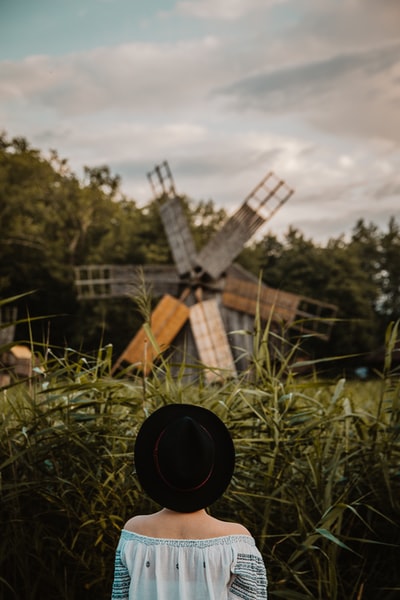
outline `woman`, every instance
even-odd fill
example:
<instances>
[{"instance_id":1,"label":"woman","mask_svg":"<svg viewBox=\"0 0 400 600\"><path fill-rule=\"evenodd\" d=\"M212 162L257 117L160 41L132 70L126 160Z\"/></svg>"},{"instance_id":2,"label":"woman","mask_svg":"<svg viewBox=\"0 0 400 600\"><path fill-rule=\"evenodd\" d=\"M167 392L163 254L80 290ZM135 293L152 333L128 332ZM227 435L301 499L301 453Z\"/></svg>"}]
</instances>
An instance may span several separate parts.
<instances>
[{"instance_id":1,"label":"woman","mask_svg":"<svg viewBox=\"0 0 400 600\"><path fill-rule=\"evenodd\" d=\"M260 553L250 532L240 524L221 521L210 516L205 509L221 496L230 482L233 473L235 457L233 442L225 425L214 413L202 407L186 404L171 404L156 410L143 424L139 431L135 446L135 463L138 479L147 494L164 508L153 514L136 516L127 521L122 531L116 553L112 600L265 600L267 596L267 581L265 567Z\"/></svg>"}]
</instances>

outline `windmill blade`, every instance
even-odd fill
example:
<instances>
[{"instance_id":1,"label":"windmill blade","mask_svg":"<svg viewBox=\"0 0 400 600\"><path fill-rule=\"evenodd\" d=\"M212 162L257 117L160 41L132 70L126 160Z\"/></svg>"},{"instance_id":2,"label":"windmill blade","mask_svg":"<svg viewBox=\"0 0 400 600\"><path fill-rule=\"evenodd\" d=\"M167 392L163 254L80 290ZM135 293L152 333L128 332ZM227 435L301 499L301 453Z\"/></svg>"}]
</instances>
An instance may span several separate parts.
<instances>
[{"instance_id":1,"label":"windmill blade","mask_svg":"<svg viewBox=\"0 0 400 600\"><path fill-rule=\"evenodd\" d=\"M150 372L154 361L160 353L167 349L187 320L189 316L189 309L186 305L167 293L160 301L152 313L150 323L151 332L156 342L157 348L153 345L144 327L142 326L113 366L112 373L124 362L132 364L146 375Z\"/></svg>"},{"instance_id":2,"label":"windmill blade","mask_svg":"<svg viewBox=\"0 0 400 600\"><path fill-rule=\"evenodd\" d=\"M198 253L196 270L202 274L206 274L215 279L219 278L241 251L245 244L263 224L267 222L290 197L294 192L283 181L278 179L273 173L268 173L246 198L241 206L225 223L204 248Z\"/></svg>"},{"instance_id":3,"label":"windmill blade","mask_svg":"<svg viewBox=\"0 0 400 600\"><path fill-rule=\"evenodd\" d=\"M154 194L155 198L159 200L159 211L177 270L180 276L184 276L190 273L196 263L196 252L194 243L183 208L181 200L177 197L171 171L166 160L164 162L156 166L153 171L148 173L148 178Z\"/></svg>"},{"instance_id":4,"label":"windmill blade","mask_svg":"<svg viewBox=\"0 0 400 600\"><path fill-rule=\"evenodd\" d=\"M168 293L178 295L181 282L175 267L168 265L110 265L105 264L101 265L82 265L74 267L75 277L75 284L78 300L86 300L112 298L135 295L140 287L143 279L155 297Z\"/></svg>"},{"instance_id":5,"label":"windmill blade","mask_svg":"<svg viewBox=\"0 0 400 600\"><path fill-rule=\"evenodd\" d=\"M223 306L253 315L259 314L261 319L266 321L270 318L274 321L282 322L304 334L312 334L324 340L329 339L336 315L338 310L336 306L328 303L322 302L303 296L271 288L263 284L257 284L232 277L227 277L222 298Z\"/></svg>"},{"instance_id":6,"label":"windmill blade","mask_svg":"<svg viewBox=\"0 0 400 600\"><path fill-rule=\"evenodd\" d=\"M190 323L196 346L200 359L205 368L205 377L208 382L218 381L226 377L231 377L236 375L236 369L223 322L216 298L198 302L190 307Z\"/></svg>"}]
</instances>

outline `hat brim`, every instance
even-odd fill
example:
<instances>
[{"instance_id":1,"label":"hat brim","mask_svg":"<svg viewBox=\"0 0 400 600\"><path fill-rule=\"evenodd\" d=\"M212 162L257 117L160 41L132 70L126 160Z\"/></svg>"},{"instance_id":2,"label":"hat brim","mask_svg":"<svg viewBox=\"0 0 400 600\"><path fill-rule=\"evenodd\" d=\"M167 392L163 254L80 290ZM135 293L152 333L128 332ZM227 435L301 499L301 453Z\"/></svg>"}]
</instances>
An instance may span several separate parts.
<instances>
[{"instance_id":1,"label":"hat brim","mask_svg":"<svg viewBox=\"0 0 400 600\"><path fill-rule=\"evenodd\" d=\"M150 415L143 423L138 433L135 445L134 456L136 473L140 483L148 495L156 502L162 506L178 512L193 512L209 506L223 494L229 484L234 471L235 455L234 446L228 430L223 422L213 412L200 406L188 404L171 404L162 407ZM161 433L170 422L184 416L188 416L194 419L207 430L214 442L215 448L214 465L210 476L207 481L201 488L189 491L178 491L172 488L161 478L153 457L154 449Z\"/></svg>"}]
</instances>

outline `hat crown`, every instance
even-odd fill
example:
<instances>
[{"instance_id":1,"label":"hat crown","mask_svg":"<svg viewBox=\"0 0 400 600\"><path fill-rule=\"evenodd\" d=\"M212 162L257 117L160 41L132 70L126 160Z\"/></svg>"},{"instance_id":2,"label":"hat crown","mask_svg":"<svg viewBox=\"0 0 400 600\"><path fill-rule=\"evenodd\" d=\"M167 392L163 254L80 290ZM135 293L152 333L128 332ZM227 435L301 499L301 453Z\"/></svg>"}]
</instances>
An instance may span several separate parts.
<instances>
[{"instance_id":1,"label":"hat crown","mask_svg":"<svg viewBox=\"0 0 400 600\"><path fill-rule=\"evenodd\" d=\"M228 486L233 473L235 458L234 445L228 429L218 416L204 407L196 405L179 403L164 405L152 413L142 424L138 432L135 444L134 457L137 477L142 487L154 501L165 507L178 512L192 512L210 505L220 497Z\"/></svg>"},{"instance_id":2,"label":"hat crown","mask_svg":"<svg viewBox=\"0 0 400 600\"><path fill-rule=\"evenodd\" d=\"M213 440L206 428L189 416L184 416L175 420L162 431L155 450L155 461L161 476L167 485L174 489L181 491L192 491L199 488L206 483L212 472L214 463L215 445Z\"/></svg>"}]
</instances>

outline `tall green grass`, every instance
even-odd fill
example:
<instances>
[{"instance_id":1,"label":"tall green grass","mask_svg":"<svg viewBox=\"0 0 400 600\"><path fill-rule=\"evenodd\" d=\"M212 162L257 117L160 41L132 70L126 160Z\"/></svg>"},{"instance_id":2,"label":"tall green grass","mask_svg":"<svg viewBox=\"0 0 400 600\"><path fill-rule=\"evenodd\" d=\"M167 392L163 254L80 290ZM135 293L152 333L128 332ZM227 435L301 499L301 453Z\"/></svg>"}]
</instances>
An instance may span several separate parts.
<instances>
[{"instance_id":1,"label":"tall green grass","mask_svg":"<svg viewBox=\"0 0 400 600\"><path fill-rule=\"evenodd\" d=\"M28 382L18 382L0 391L0 598L13 600L54 599L60 600L101 599L110 598L114 553L121 526L129 516L158 508L144 495L134 474L133 447L137 429L148 414L161 404L182 401L199 403L215 411L227 423L234 439L237 455L236 473L226 494L210 510L218 517L240 521L252 531L265 559L270 578L270 598L334 600L394 599L400 596L398 568L400 557L400 372L390 363L400 324L393 324L387 332L385 366L372 382L320 381L314 376L303 378L290 368L295 352L271 359L268 328L254 334L255 358L249 372L240 378L216 385L186 384L183 376L172 377L168 363L161 363L148 378L111 378L111 348L103 348L94 359L68 350L60 357L45 349L44 370Z\"/></svg>"}]
</instances>

